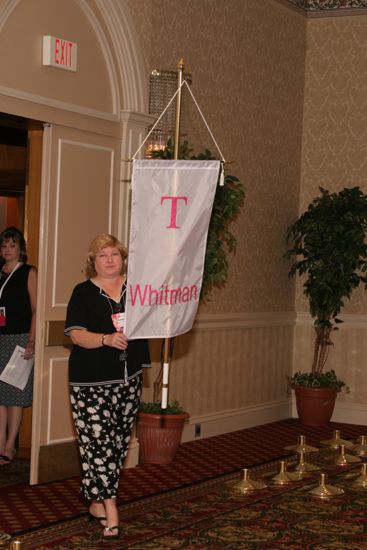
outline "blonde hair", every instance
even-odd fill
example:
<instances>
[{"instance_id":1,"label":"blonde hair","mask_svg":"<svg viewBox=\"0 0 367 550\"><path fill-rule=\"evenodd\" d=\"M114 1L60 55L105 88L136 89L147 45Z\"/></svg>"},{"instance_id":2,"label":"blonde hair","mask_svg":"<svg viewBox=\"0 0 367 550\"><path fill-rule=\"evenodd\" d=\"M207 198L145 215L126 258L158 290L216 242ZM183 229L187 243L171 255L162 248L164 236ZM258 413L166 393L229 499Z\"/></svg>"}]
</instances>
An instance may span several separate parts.
<instances>
[{"instance_id":1,"label":"blonde hair","mask_svg":"<svg viewBox=\"0 0 367 550\"><path fill-rule=\"evenodd\" d=\"M123 263L121 274L123 274L126 270L125 261L127 257L127 250L121 243L117 238L112 235L105 233L101 233L93 239L90 244L86 262L85 274L89 279L97 275L95 268L95 259L98 253L103 249L107 247L113 247L117 248L120 253Z\"/></svg>"}]
</instances>

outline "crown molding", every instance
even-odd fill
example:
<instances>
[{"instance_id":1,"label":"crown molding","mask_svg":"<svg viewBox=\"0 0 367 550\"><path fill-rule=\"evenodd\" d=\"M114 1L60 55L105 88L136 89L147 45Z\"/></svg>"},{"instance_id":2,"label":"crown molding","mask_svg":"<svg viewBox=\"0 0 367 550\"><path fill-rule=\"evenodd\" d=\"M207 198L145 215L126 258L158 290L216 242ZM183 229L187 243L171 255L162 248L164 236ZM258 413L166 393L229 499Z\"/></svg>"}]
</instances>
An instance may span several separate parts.
<instances>
[{"instance_id":1,"label":"crown molding","mask_svg":"<svg viewBox=\"0 0 367 550\"><path fill-rule=\"evenodd\" d=\"M367 16L367 0L274 0L277 2L308 18L327 18L344 16L352 16L363 15Z\"/></svg>"}]
</instances>

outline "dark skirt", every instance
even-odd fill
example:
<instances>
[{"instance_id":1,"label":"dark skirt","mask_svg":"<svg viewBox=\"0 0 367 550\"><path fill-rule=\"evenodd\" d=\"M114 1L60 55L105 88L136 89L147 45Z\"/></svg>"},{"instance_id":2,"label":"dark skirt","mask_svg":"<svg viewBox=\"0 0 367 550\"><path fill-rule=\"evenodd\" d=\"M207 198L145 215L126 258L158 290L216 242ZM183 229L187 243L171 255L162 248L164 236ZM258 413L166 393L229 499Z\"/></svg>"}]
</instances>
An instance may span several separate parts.
<instances>
[{"instance_id":1,"label":"dark skirt","mask_svg":"<svg viewBox=\"0 0 367 550\"><path fill-rule=\"evenodd\" d=\"M24 390L22 390L0 380L0 406L11 406L28 407L32 405L33 391L33 368ZM0 335L0 374L1 374L8 362L17 344L25 348L28 338L28 333L24 334L4 334Z\"/></svg>"}]
</instances>

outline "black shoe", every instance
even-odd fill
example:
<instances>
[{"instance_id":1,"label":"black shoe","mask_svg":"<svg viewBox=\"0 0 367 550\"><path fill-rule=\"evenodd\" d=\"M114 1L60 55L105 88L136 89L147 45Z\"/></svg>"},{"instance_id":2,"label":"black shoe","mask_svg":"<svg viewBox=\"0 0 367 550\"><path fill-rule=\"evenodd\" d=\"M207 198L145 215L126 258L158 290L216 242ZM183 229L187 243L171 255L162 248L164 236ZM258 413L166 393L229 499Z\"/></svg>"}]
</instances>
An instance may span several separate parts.
<instances>
[{"instance_id":1,"label":"black shoe","mask_svg":"<svg viewBox=\"0 0 367 550\"><path fill-rule=\"evenodd\" d=\"M96 516L94 515L90 512L88 512L88 517L90 521L95 521L99 522L102 526L103 528L104 526L103 521L106 521L106 517L102 516Z\"/></svg>"},{"instance_id":2,"label":"black shoe","mask_svg":"<svg viewBox=\"0 0 367 550\"><path fill-rule=\"evenodd\" d=\"M108 527L108 526L103 529L103 537L106 539L115 539L119 538L120 534L119 533L119 528L120 527L116 526ZM112 534L105 534L108 533L113 533L113 531L116 531L116 533Z\"/></svg>"}]
</instances>

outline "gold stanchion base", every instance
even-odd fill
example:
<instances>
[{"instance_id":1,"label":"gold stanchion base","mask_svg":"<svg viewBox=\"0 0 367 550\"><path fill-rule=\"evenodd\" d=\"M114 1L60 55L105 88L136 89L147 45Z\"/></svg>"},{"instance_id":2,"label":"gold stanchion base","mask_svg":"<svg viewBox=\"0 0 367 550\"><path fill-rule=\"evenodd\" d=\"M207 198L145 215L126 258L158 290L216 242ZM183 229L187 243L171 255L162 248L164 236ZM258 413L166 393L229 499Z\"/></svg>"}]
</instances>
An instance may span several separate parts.
<instances>
[{"instance_id":1,"label":"gold stanchion base","mask_svg":"<svg viewBox=\"0 0 367 550\"><path fill-rule=\"evenodd\" d=\"M305 454L303 450L299 455L298 462L294 470L297 472L299 472L302 476L310 472L316 471L321 469L317 466L312 464L305 461Z\"/></svg>"},{"instance_id":2,"label":"gold stanchion base","mask_svg":"<svg viewBox=\"0 0 367 550\"><path fill-rule=\"evenodd\" d=\"M351 447L353 446L353 442L346 440L341 438L341 434L340 430L335 430L334 429L332 438L327 440L319 441L323 445L329 446L335 449L339 449L339 446L344 445L347 449L347 447Z\"/></svg>"},{"instance_id":3,"label":"gold stanchion base","mask_svg":"<svg viewBox=\"0 0 367 550\"><path fill-rule=\"evenodd\" d=\"M268 486L264 482L252 480L251 481L248 469L243 469L242 473L242 477L241 481L234 486L234 489L239 490L243 494L245 494L266 488Z\"/></svg>"},{"instance_id":4,"label":"gold stanchion base","mask_svg":"<svg viewBox=\"0 0 367 550\"><path fill-rule=\"evenodd\" d=\"M299 438L298 443L294 445L284 447L287 450L293 451L298 453L303 452L307 453L308 452L315 452L319 450L318 448L311 446L306 444L306 438L304 435L300 435Z\"/></svg>"},{"instance_id":5,"label":"gold stanchion base","mask_svg":"<svg viewBox=\"0 0 367 550\"><path fill-rule=\"evenodd\" d=\"M345 453L345 447L342 443L339 448L339 454L336 460L335 461L336 464L340 466L345 466L354 463L361 462L361 458L348 454Z\"/></svg>"},{"instance_id":6,"label":"gold stanchion base","mask_svg":"<svg viewBox=\"0 0 367 550\"><path fill-rule=\"evenodd\" d=\"M319 469L321 468L317 466L307 462L302 462L304 463L297 464L296 468L295 466L295 471L300 473L302 475L306 473L308 473L321 470Z\"/></svg>"},{"instance_id":7,"label":"gold stanchion base","mask_svg":"<svg viewBox=\"0 0 367 550\"><path fill-rule=\"evenodd\" d=\"M324 473L320 474L320 479L319 486L309 491L309 495L322 499L327 499L334 498L340 496L344 494L344 490L340 488L330 485L326 483L327 476Z\"/></svg>"},{"instance_id":8,"label":"gold stanchion base","mask_svg":"<svg viewBox=\"0 0 367 550\"><path fill-rule=\"evenodd\" d=\"M287 466L285 462L286 461L280 461L280 470L278 474L271 478L272 483L279 485L283 485L292 483L298 481L302 480L302 474L299 472L288 472L287 470Z\"/></svg>"},{"instance_id":9,"label":"gold stanchion base","mask_svg":"<svg viewBox=\"0 0 367 550\"><path fill-rule=\"evenodd\" d=\"M350 449L350 450L358 456L367 456L367 436L364 436L364 435L359 438L359 442Z\"/></svg>"},{"instance_id":10,"label":"gold stanchion base","mask_svg":"<svg viewBox=\"0 0 367 550\"><path fill-rule=\"evenodd\" d=\"M362 463L361 471L360 475L355 479L353 484L359 486L364 487L362 488L367 488L367 465L365 462L363 465Z\"/></svg>"}]
</instances>

